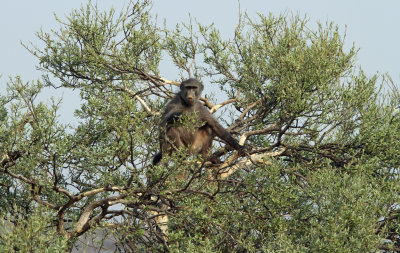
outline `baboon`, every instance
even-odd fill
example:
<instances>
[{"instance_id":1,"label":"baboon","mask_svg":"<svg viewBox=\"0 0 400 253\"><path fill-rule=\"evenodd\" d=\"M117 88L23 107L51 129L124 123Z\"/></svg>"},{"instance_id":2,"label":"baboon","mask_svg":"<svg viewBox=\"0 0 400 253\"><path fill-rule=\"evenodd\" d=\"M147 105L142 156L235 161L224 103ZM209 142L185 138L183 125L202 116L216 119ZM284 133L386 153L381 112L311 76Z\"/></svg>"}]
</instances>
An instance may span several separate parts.
<instances>
[{"instance_id":1,"label":"baboon","mask_svg":"<svg viewBox=\"0 0 400 253\"><path fill-rule=\"evenodd\" d=\"M202 83L195 79L191 78L181 83L180 87L180 91L166 106L164 113L162 114L160 126L160 152L156 154L153 160L154 166L161 160L163 153L170 152L181 147L188 147L191 154L200 154L204 160L206 159L210 150L214 136L218 136L236 150L242 150L245 148L237 142L218 122L199 100L204 87ZM184 115L193 117L195 122L195 131L190 131L179 123L179 118ZM217 163L215 160L211 162Z\"/></svg>"}]
</instances>

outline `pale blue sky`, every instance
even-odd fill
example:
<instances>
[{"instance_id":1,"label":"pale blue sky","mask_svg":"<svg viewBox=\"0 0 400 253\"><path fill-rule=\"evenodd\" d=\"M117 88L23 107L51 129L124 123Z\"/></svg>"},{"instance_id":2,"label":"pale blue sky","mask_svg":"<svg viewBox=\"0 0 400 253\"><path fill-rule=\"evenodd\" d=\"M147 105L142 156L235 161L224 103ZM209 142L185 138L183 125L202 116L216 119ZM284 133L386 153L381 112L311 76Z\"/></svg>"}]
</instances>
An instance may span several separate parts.
<instances>
[{"instance_id":1,"label":"pale blue sky","mask_svg":"<svg viewBox=\"0 0 400 253\"><path fill-rule=\"evenodd\" d=\"M400 20L400 1L394 0L384 0L380 1L368 0L302 0L242 0L240 4L242 10L246 10L250 16L255 17L257 12L264 14L272 13L276 15L285 12L291 12L310 17L310 26L319 21L332 21L340 26L343 32L346 28L347 34L346 43L349 48L354 42L356 47L360 48L357 64L361 65L368 75L378 73L389 73L398 85L400 78L400 34L399 30ZM42 28L46 31L57 26L53 13L61 17L88 1L78 0L65 1L57 0L43 0L27 1L17 0L7 1L3 0L0 6L0 31L1 35L0 48L0 91L4 89L8 76L18 74L26 81L40 78L41 73L36 70L37 61L20 45L20 41L26 43L30 41L37 44L34 34ZM159 24L162 25L164 17L170 27L179 22L189 20L189 13L203 24L214 23L226 37L232 35L234 26L238 23L238 0L153 0L152 13L158 15ZM118 10L129 1L115 0L97 0L100 9L106 9L113 5Z\"/></svg>"}]
</instances>

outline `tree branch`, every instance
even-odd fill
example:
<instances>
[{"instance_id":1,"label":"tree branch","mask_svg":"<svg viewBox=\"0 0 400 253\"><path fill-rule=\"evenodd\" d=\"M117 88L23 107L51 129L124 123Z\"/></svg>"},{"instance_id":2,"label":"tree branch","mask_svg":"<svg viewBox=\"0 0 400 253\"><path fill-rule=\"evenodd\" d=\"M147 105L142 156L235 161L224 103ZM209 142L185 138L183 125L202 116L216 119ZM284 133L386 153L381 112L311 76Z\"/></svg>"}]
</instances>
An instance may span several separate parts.
<instances>
[{"instance_id":1,"label":"tree branch","mask_svg":"<svg viewBox=\"0 0 400 253\"><path fill-rule=\"evenodd\" d=\"M94 210L95 209L103 205L110 205L110 202L113 201L119 200L124 198L127 197L127 194L123 194L121 195L112 197L93 202L86 207L83 211L79 219L75 225L75 230L73 233L69 233L70 235L75 234L80 235L87 231L90 227L89 220L91 215ZM96 221L96 219L93 220Z\"/></svg>"},{"instance_id":2,"label":"tree branch","mask_svg":"<svg viewBox=\"0 0 400 253\"><path fill-rule=\"evenodd\" d=\"M269 161L265 161L265 158L278 156L285 152L286 148L284 147L279 150L274 152L269 152L258 154L254 154L242 160L238 163L234 165L232 165L239 157L239 153L237 152L227 159L224 163L219 166L218 167L219 174L219 178L223 179L228 177L235 172L240 169L251 165L256 163L261 164L271 165L272 163Z\"/></svg>"}]
</instances>

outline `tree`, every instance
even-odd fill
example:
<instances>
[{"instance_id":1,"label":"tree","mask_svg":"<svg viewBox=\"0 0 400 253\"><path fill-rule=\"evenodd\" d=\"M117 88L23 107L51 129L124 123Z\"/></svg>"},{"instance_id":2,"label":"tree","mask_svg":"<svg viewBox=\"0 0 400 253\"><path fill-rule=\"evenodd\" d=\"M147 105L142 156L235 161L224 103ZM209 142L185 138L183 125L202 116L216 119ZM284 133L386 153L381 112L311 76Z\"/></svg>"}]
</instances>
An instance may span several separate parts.
<instances>
[{"instance_id":1,"label":"tree","mask_svg":"<svg viewBox=\"0 0 400 253\"><path fill-rule=\"evenodd\" d=\"M311 29L306 19L297 16L283 15L278 17L260 15L254 19L242 13L233 38L223 39L216 28L197 23L179 24L174 31L159 27L149 12L150 1L145 0L132 3L118 15L115 11L101 12L91 4L74 11L64 20L59 20L61 29L49 33L42 31L36 35L44 42L44 47L26 47L39 59L44 78L25 84L19 76L9 81L7 94L1 97L0 127L1 153L0 169L1 214L17 228L37 221L34 215L45 211L47 218L39 228L53 236L61 249L66 239L71 249L78 237L101 231L120 239L117 246L126 251L218 252L311 251L333 252L391 250L400 252L398 179L400 140L399 92L389 77L367 76L355 64L356 48L345 49L342 35L337 26L330 23ZM188 77L195 77L227 95L228 100L217 103L206 97L201 100L250 151L242 156L218 141L212 152L223 161L219 166L206 163L196 157L182 158L181 154L172 154L156 166L151 166L151 159L158 149L158 119L165 104L173 95L173 88ZM60 100L48 104L35 100L43 89L77 89L81 98L81 106L75 113L75 122L66 125L59 122ZM170 59L180 72L182 77L169 76L159 70L161 59ZM0 241L21 236L21 228L0 234ZM160 219L168 217L168 233L162 233ZM183 173L187 175L183 180L176 180Z\"/></svg>"}]
</instances>

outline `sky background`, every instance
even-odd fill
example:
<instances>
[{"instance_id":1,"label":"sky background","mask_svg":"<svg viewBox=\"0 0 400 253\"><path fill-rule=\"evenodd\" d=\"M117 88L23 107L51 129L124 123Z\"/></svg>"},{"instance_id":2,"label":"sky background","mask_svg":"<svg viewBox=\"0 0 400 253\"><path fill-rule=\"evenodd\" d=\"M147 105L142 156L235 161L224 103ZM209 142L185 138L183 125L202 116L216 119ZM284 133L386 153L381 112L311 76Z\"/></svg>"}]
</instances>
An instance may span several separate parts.
<instances>
[{"instance_id":1,"label":"sky background","mask_svg":"<svg viewBox=\"0 0 400 253\"><path fill-rule=\"evenodd\" d=\"M311 28L318 21L324 22L331 21L338 25L347 35L345 43L349 49L354 44L359 50L356 64L361 66L369 76L378 73L388 73L397 85L400 80L400 34L399 30L400 20L400 0L384 0L380 1L370 0L302 0L241 0L239 9L247 11L250 17L256 18L257 13L278 15L282 13L293 13L302 16L307 15ZM0 92L4 92L4 88L10 76L20 75L25 82L40 78L41 73L35 69L38 62L20 43L41 45L34 35L41 29L48 31L59 27L53 15L63 18L73 10L88 2L81 0L62 1L58 0L43 0L27 1L17 0L7 1L3 0L0 5ZM189 14L194 17L203 25L214 23L224 36L232 36L238 20L239 2L235 0L154 0L152 10L153 16L157 15L158 22L161 26L166 18L167 27L173 28L176 23L189 21ZM97 0L100 9L107 10L113 6L118 10L127 5L128 1L116 0ZM72 104L76 105L77 100L69 97L69 93L63 93L64 101L68 108L65 113L72 114ZM161 66L161 69L168 69L168 66ZM174 80L174 75L166 77Z\"/></svg>"}]
</instances>

